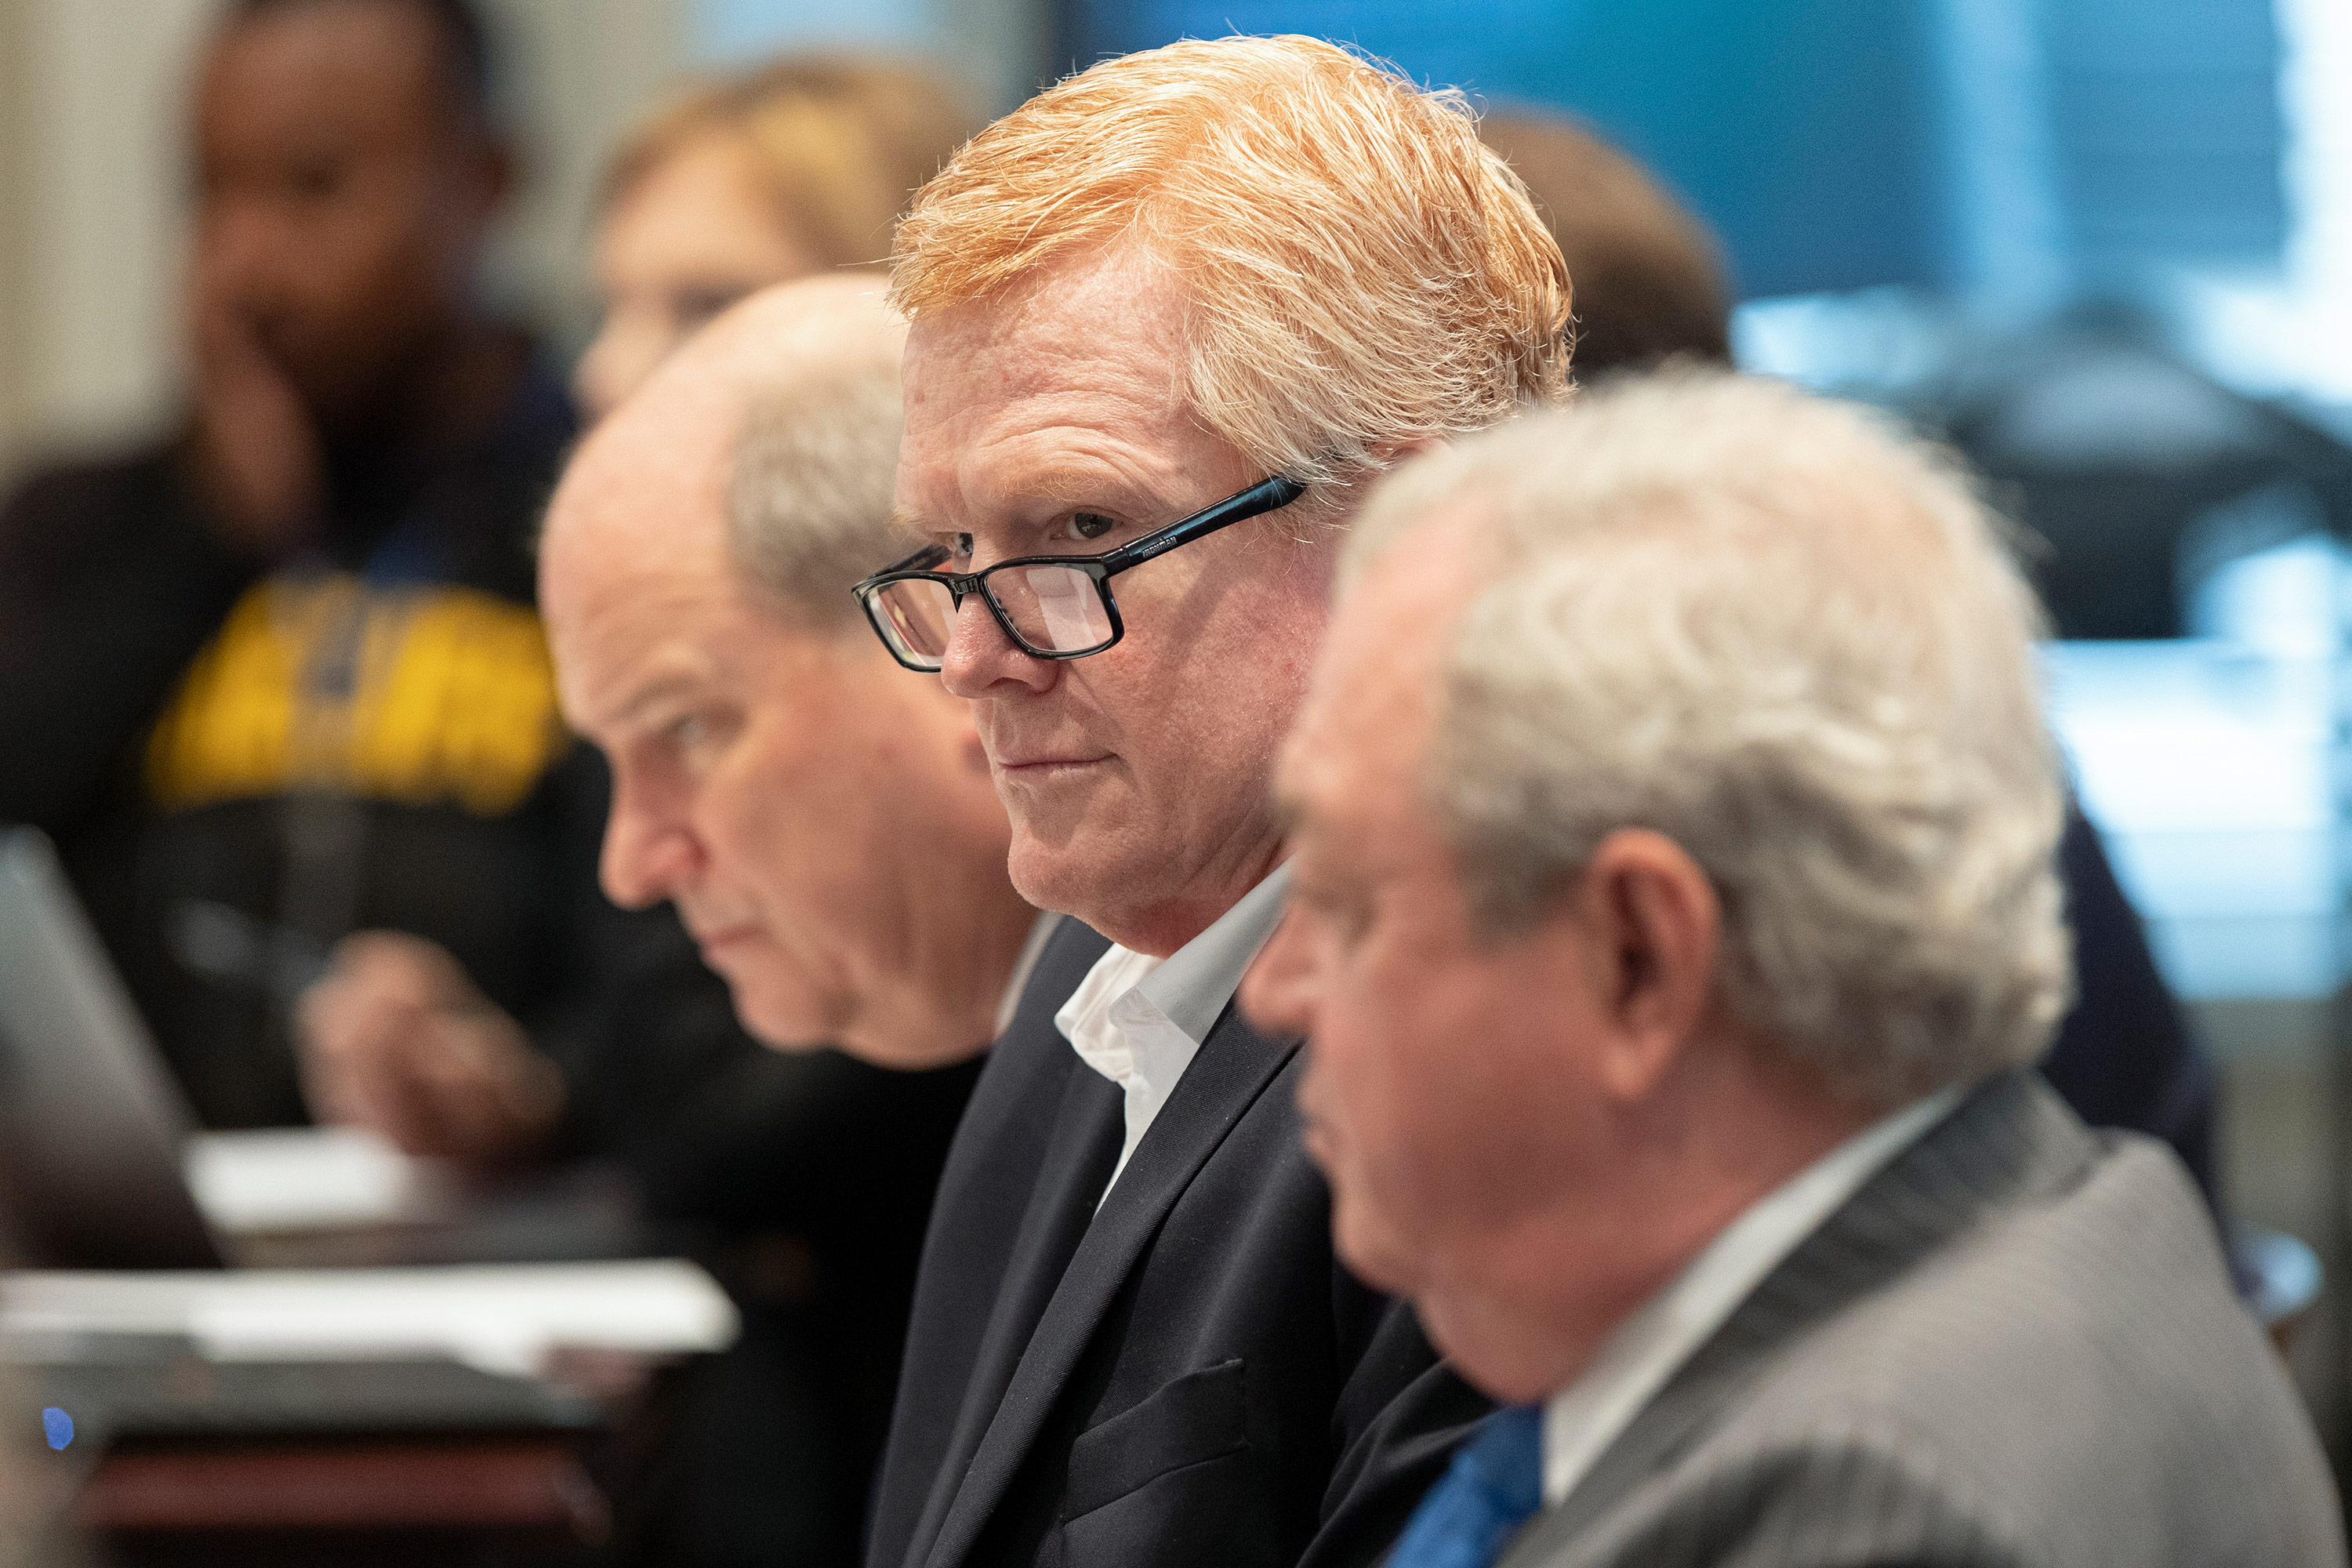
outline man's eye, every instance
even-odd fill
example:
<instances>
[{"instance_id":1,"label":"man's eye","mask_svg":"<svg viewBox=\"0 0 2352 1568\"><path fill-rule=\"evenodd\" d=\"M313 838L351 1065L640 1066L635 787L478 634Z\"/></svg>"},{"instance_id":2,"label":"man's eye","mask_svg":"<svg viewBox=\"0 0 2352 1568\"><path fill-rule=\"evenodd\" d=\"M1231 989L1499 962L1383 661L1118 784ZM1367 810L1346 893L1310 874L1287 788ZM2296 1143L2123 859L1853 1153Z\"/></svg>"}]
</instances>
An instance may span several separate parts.
<instances>
[{"instance_id":1,"label":"man's eye","mask_svg":"<svg viewBox=\"0 0 2352 1568\"><path fill-rule=\"evenodd\" d=\"M1091 541L1100 539L1115 528L1115 520L1104 514L1084 511L1072 514L1066 527L1067 537L1081 541Z\"/></svg>"},{"instance_id":2,"label":"man's eye","mask_svg":"<svg viewBox=\"0 0 2352 1568\"><path fill-rule=\"evenodd\" d=\"M672 312L680 333L690 331L706 324L745 297L742 289L725 288L690 288L680 290L671 300Z\"/></svg>"},{"instance_id":3,"label":"man's eye","mask_svg":"<svg viewBox=\"0 0 2352 1568\"><path fill-rule=\"evenodd\" d=\"M957 532L948 536L947 546L953 560L959 563L969 563L973 553L974 544L973 535L968 532Z\"/></svg>"},{"instance_id":4,"label":"man's eye","mask_svg":"<svg viewBox=\"0 0 2352 1568\"><path fill-rule=\"evenodd\" d=\"M1310 889L1303 897L1295 886L1294 901L1304 907L1338 950L1344 952L1356 947L1363 941L1371 927L1373 912L1370 901L1354 889Z\"/></svg>"}]
</instances>

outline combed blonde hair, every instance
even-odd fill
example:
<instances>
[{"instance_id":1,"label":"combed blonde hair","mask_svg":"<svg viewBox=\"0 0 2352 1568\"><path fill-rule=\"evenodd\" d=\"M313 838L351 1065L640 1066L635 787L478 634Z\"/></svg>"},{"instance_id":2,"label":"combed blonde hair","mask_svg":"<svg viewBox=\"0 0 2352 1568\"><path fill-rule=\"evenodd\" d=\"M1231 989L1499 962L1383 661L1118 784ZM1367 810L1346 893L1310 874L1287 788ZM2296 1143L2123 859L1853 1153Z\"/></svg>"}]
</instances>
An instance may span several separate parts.
<instances>
[{"instance_id":1,"label":"combed blonde hair","mask_svg":"<svg viewBox=\"0 0 2352 1568\"><path fill-rule=\"evenodd\" d=\"M1189 41L1104 62L1059 83L976 135L921 192L898 231L891 299L909 318L977 300L1064 259L1135 246L1182 281L1191 306L1183 374L1188 401L1203 423L1271 471L1318 483L1379 468L1398 442L1463 435L1566 395L1570 285L1560 254L1510 168L1479 143L1473 117L1458 91L1426 91L1361 57L1318 39L1282 37Z\"/></svg>"},{"instance_id":2,"label":"combed blonde hair","mask_svg":"<svg viewBox=\"0 0 2352 1568\"><path fill-rule=\"evenodd\" d=\"M1460 854L1465 894L1489 931L1525 929L1613 829L1645 826L1674 839L1708 875L1724 911L1717 984L1736 1016L1859 1101L1883 1105L2035 1058L2066 1010L2073 972L2053 858L2063 819L2061 773L2038 699L2038 607L1966 474L1949 459L1862 410L1763 381L1683 373L1588 393L1572 412L1527 420L1405 466L1372 497L1342 556L1342 583L1440 511L1486 520L1492 574L1451 635L1423 784L1437 819Z\"/></svg>"},{"instance_id":3,"label":"combed blonde hair","mask_svg":"<svg viewBox=\"0 0 2352 1568\"><path fill-rule=\"evenodd\" d=\"M978 123L960 89L936 71L911 63L846 58L795 58L704 84L651 117L627 136L609 164L597 206L607 210L651 170L688 143L712 134L737 136L752 153L780 215L819 261L830 268L880 262L888 255L892 226L916 189L930 179Z\"/></svg>"}]
</instances>

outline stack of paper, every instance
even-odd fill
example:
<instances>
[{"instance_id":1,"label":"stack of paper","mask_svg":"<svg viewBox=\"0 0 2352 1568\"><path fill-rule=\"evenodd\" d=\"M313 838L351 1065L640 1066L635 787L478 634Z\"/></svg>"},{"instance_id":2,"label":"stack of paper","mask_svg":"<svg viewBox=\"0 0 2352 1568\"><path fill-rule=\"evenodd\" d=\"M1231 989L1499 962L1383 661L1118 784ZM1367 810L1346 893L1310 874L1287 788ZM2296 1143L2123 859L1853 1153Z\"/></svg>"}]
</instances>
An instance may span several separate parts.
<instances>
[{"instance_id":1,"label":"stack of paper","mask_svg":"<svg viewBox=\"0 0 2352 1568\"><path fill-rule=\"evenodd\" d=\"M110 1334L186 1336L205 1355L222 1360L313 1360L444 1354L490 1372L529 1376L558 1349L616 1350L655 1355L717 1351L732 1342L740 1325L733 1307L710 1276L688 1261L656 1260L613 1263L323 1270L263 1269L214 1273L25 1272L0 1276L0 1336L27 1342Z\"/></svg>"},{"instance_id":2,"label":"stack of paper","mask_svg":"<svg viewBox=\"0 0 2352 1568\"><path fill-rule=\"evenodd\" d=\"M330 1229L430 1219L445 1211L457 1184L454 1174L441 1163L409 1157L373 1133L348 1128L292 1128L196 1134L188 1141L183 1167L199 1208L215 1231L232 1236Z\"/></svg>"}]
</instances>

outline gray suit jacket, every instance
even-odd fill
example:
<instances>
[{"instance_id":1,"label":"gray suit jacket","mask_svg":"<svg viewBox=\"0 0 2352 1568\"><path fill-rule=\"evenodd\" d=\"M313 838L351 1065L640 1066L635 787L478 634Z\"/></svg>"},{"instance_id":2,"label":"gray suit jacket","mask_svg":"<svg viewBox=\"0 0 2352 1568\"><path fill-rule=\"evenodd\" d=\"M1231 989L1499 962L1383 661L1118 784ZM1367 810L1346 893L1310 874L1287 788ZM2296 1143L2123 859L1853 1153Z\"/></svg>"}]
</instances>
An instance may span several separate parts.
<instances>
[{"instance_id":1,"label":"gray suit jacket","mask_svg":"<svg viewBox=\"0 0 2352 1568\"><path fill-rule=\"evenodd\" d=\"M2138 1136L2089 1132L2034 1073L1994 1079L1871 1182L1776 1269L1603 1455L1566 1501L1532 1520L1504 1555L1505 1568L1835 1568L1905 1564L1953 1568L2330 1568L2346 1561L2339 1502L2310 1425L2271 1347L2231 1295L2203 1205L2171 1153Z\"/></svg>"}]
</instances>

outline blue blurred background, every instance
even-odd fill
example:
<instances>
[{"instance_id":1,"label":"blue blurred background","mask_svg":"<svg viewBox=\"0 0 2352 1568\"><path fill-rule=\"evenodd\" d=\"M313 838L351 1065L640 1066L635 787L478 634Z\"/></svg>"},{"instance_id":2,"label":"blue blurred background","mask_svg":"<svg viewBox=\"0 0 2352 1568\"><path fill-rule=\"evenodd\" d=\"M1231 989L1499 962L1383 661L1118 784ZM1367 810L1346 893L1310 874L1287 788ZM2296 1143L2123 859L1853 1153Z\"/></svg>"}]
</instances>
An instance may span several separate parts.
<instances>
[{"instance_id":1,"label":"blue blurred background","mask_svg":"<svg viewBox=\"0 0 2352 1568\"><path fill-rule=\"evenodd\" d=\"M1758 298L1895 284L1947 289L2037 287L2132 273L2152 259L2276 260L2284 236L2277 20L2259 0L2075 0L2063 7L2017 0L1834 0L1773 4L1717 0L1491 4L1474 8L1389 3L1071 5L1064 15L1069 53L1077 59L1222 30L1303 32L1352 41L1431 83L1460 86L1486 100L1546 105L1580 114L1665 175L1723 237L1742 294Z\"/></svg>"}]
</instances>

